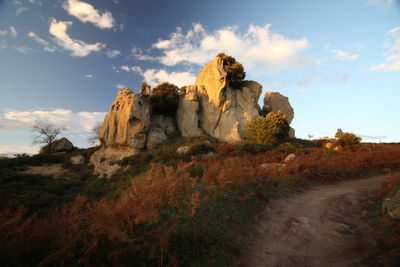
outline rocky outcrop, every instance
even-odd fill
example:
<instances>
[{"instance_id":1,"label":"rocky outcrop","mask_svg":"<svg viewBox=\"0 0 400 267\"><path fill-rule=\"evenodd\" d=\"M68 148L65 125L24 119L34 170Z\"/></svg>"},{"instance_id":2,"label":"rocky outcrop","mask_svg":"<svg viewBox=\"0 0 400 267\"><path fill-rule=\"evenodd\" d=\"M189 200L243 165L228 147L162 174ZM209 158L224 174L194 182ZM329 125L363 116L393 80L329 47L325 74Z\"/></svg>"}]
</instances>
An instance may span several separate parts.
<instances>
[{"instance_id":1,"label":"rocky outcrop","mask_svg":"<svg viewBox=\"0 0 400 267\"><path fill-rule=\"evenodd\" d=\"M183 136L192 136L200 134L202 131L222 141L233 142L239 141L243 138L244 129L248 121L259 116L260 108L258 104L258 100L262 90L262 86L256 82L250 81L243 82L242 87L237 89L230 88L227 78L227 74L223 68L223 62L221 58L217 57L206 65L197 77L196 86L190 86L186 87L186 93L180 97L180 104L177 113L177 120L179 129Z\"/></svg>"},{"instance_id":2,"label":"rocky outcrop","mask_svg":"<svg viewBox=\"0 0 400 267\"><path fill-rule=\"evenodd\" d=\"M73 144L66 138L64 137L62 138L61 138L52 142L51 145L50 152L49 149L49 145L47 145L41 148L39 152L39 154L53 153L58 152L65 152L72 151L74 148Z\"/></svg>"},{"instance_id":3,"label":"rocky outcrop","mask_svg":"<svg viewBox=\"0 0 400 267\"><path fill-rule=\"evenodd\" d=\"M149 93L140 91L139 93L135 94L130 90L125 88L119 91L117 96L104 120L103 124L99 132L99 139L103 147L120 147L129 148L133 151L139 150L145 147L146 143L146 135L150 125Z\"/></svg>"},{"instance_id":4,"label":"rocky outcrop","mask_svg":"<svg viewBox=\"0 0 400 267\"><path fill-rule=\"evenodd\" d=\"M197 93L197 86L193 85L189 86L186 86L183 93L179 96L179 102L178 109L176 115L177 124L182 136L186 137L189 136L195 136L203 134L203 131L199 122L200 105L200 101L199 97Z\"/></svg>"},{"instance_id":5,"label":"rocky outcrop","mask_svg":"<svg viewBox=\"0 0 400 267\"><path fill-rule=\"evenodd\" d=\"M89 160L95 167L95 173L109 178L111 174L119 169L117 162L126 157L134 154L138 152L146 146L147 134L150 127L150 116L149 93L148 88L144 86L141 91L135 94L130 90L125 88L119 91L117 96L104 120L103 124L99 132L99 138L102 148L94 153Z\"/></svg>"},{"instance_id":6,"label":"rocky outcrop","mask_svg":"<svg viewBox=\"0 0 400 267\"><path fill-rule=\"evenodd\" d=\"M70 159L71 164L75 166L79 165L83 165L85 162L85 157L82 155L75 155L77 156L72 156Z\"/></svg>"},{"instance_id":7,"label":"rocky outcrop","mask_svg":"<svg viewBox=\"0 0 400 267\"><path fill-rule=\"evenodd\" d=\"M150 101L150 87L142 83L141 91L135 94L129 89L120 90L108 113L100 130L99 137L102 148L93 154L90 160L95 167L95 173L108 177L114 172L120 168L119 161L144 149L153 149L171 136L181 135L186 137L207 134L219 140L229 142L236 142L242 140L247 123L260 115L261 111L258 101L262 91L262 87L259 83L252 81L244 81L239 85L231 86L221 58L217 57L205 66L198 75L195 85L190 85L182 88L179 97L178 107L175 118L151 114ZM277 93L267 93L264 102L264 108L273 111L281 110L291 122L294 114L287 98ZM291 128L292 137L295 131Z\"/></svg>"},{"instance_id":8,"label":"rocky outcrop","mask_svg":"<svg viewBox=\"0 0 400 267\"><path fill-rule=\"evenodd\" d=\"M278 92L269 92L269 91L265 93L263 111L265 113L273 112L277 112L281 111L284 115L286 115L289 125L292 121L294 117L294 111L291 105L290 105L288 97L282 95ZM294 138L295 136L295 130L292 128L290 128L289 135L290 137Z\"/></svg>"}]
</instances>

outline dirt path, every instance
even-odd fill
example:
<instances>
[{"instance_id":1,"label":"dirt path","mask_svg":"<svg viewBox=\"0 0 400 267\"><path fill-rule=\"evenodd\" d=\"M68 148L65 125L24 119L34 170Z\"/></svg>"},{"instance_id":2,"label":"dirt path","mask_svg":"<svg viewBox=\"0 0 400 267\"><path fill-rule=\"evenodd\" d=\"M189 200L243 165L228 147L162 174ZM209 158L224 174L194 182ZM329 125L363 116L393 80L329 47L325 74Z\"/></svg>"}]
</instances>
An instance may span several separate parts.
<instances>
[{"instance_id":1,"label":"dirt path","mask_svg":"<svg viewBox=\"0 0 400 267\"><path fill-rule=\"evenodd\" d=\"M372 229L362 220L368 201L369 197L380 188L381 184L385 177L380 176L365 179L346 181L331 185L319 186L305 193L288 198L284 198L271 201L259 217L249 236L243 237L241 255L236 262L238 266L254 267L263 266L383 266L379 261L379 252L377 238Z\"/></svg>"}]
</instances>

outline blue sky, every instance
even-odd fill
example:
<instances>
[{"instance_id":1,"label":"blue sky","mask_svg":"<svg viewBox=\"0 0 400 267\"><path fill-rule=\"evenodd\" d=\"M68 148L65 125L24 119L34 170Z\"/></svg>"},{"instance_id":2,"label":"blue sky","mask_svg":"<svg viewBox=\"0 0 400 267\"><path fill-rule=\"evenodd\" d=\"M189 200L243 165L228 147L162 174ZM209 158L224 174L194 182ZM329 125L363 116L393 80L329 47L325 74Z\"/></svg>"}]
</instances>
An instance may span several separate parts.
<instances>
[{"instance_id":1,"label":"blue sky","mask_svg":"<svg viewBox=\"0 0 400 267\"><path fill-rule=\"evenodd\" d=\"M101 121L108 110L119 88L127 87L137 91L143 80L152 85L165 81L173 82L180 86L192 84L201 67L219 52L224 52L233 56L244 65L248 79L257 81L263 85L263 91L278 91L287 96L295 110L293 125L299 138L333 136L337 128L356 133L365 141L400 142L399 114L400 108L400 0L310 1L281 0L277 1L254 0L244 1L185 1L71 0L0 0L0 153L36 152L38 148L31 145L32 135L30 128L35 121L45 121L67 127L65 134L76 146L85 147L92 127Z\"/></svg>"}]
</instances>

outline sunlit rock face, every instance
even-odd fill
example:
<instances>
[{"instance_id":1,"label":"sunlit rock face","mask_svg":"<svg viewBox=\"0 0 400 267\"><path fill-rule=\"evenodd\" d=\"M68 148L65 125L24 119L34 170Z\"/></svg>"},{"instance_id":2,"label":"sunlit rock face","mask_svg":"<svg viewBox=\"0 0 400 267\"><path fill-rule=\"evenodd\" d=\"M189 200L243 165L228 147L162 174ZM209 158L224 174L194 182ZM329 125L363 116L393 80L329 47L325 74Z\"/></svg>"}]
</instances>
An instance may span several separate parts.
<instances>
[{"instance_id":1,"label":"sunlit rock face","mask_svg":"<svg viewBox=\"0 0 400 267\"><path fill-rule=\"evenodd\" d=\"M291 105L290 105L288 97L284 96L278 92L271 92L267 91L265 94L264 100L264 104L263 109L264 113L273 112L277 112L281 111L284 115L286 115L289 125L292 121L294 117L294 111ZM290 128L289 135L290 137L294 138L295 136L295 130L292 128Z\"/></svg>"},{"instance_id":2,"label":"sunlit rock face","mask_svg":"<svg viewBox=\"0 0 400 267\"><path fill-rule=\"evenodd\" d=\"M151 114L150 87L144 86L137 94L128 89L120 90L105 119L99 133L99 139L101 143L101 149L93 154L90 161L95 167L95 173L99 174L104 177L109 177L120 168L119 162L124 158L135 154L144 149L153 149L166 140L171 136L181 135L186 137L206 134L212 136L221 141L230 142L237 142L243 139L246 125L251 120L259 116L261 109L258 103L263 87L255 81L243 81L238 88L231 88L221 57L216 57L203 68L197 77L196 84L183 87L180 92L177 112L174 118L161 115ZM264 102L264 107L272 111L280 110L288 116L290 123L294 114L287 98L277 93L267 93ZM294 136L293 128L290 133Z\"/></svg>"},{"instance_id":3,"label":"sunlit rock face","mask_svg":"<svg viewBox=\"0 0 400 267\"><path fill-rule=\"evenodd\" d=\"M259 116L260 108L257 102L262 91L262 86L256 82L250 81L243 82L242 88L234 89L230 87L227 78L227 74L223 68L223 60L219 57L217 57L206 65L198 75L195 86L190 86L186 87L186 93L181 96L179 108L177 112L177 116L178 126L183 136L190 136L197 135L204 132L222 141L232 142L236 142L241 140L243 136L245 127L248 121Z\"/></svg>"},{"instance_id":4,"label":"sunlit rock face","mask_svg":"<svg viewBox=\"0 0 400 267\"><path fill-rule=\"evenodd\" d=\"M101 143L101 149L96 152L92 155L90 160L95 168L94 172L102 177L109 177L121 167L117 163L124 158L135 154L146 146L147 135L150 125L150 113L149 94L147 90L142 90L138 93L134 94L130 89L121 89L118 94L105 118L99 133L99 139Z\"/></svg>"}]
</instances>

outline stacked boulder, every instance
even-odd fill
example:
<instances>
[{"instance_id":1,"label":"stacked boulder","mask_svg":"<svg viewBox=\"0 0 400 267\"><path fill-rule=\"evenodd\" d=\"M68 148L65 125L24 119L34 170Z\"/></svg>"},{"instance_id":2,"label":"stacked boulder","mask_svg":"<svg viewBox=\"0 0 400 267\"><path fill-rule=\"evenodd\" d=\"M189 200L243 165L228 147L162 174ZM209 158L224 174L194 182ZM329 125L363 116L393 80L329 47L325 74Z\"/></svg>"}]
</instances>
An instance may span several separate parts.
<instances>
[{"instance_id":1,"label":"stacked boulder","mask_svg":"<svg viewBox=\"0 0 400 267\"><path fill-rule=\"evenodd\" d=\"M151 114L150 88L145 86L136 94L128 89L120 90L109 111L105 118L99 134L99 139L101 143L101 149L93 154L90 160L95 168L95 173L99 174L104 177L109 177L122 166L117 163L124 158L133 155L146 148L153 149L169 137L178 133L186 137L207 134L225 142L237 142L243 139L246 125L249 121L258 117L263 112L258 103L263 87L255 81L243 81L240 88L231 87L224 66L223 59L218 56L204 67L198 76L195 85L186 86L181 89L177 112L174 118L166 116ZM289 103L287 98L277 93L267 92L265 97L263 110L278 112L282 111L288 118L290 124L295 113ZM294 129L291 135L294 137Z\"/></svg>"}]
</instances>

